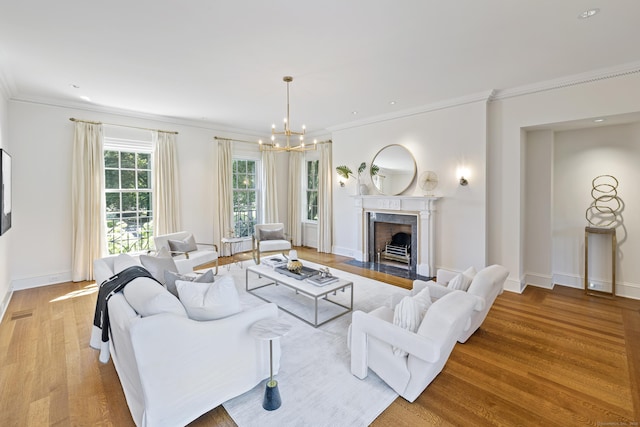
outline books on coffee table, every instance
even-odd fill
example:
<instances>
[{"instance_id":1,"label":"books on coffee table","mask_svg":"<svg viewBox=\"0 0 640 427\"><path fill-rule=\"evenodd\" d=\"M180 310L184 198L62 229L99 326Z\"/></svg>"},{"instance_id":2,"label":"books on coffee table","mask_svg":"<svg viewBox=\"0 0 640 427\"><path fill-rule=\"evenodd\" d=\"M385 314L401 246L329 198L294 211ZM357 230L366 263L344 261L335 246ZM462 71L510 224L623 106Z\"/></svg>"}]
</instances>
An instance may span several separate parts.
<instances>
[{"instance_id":1,"label":"books on coffee table","mask_svg":"<svg viewBox=\"0 0 640 427\"><path fill-rule=\"evenodd\" d=\"M279 267L286 266L287 262L286 258L282 256L273 256L271 257L261 258L261 263L270 267L275 268Z\"/></svg>"},{"instance_id":2,"label":"books on coffee table","mask_svg":"<svg viewBox=\"0 0 640 427\"><path fill-rule=\"evenodd\" d=\"M306 281L317 286L323 286L327 284L335 282L339 280L339 278L334 276L322 277L320 275L316 275L306 279Z\"/></svg>"}]
</instances>

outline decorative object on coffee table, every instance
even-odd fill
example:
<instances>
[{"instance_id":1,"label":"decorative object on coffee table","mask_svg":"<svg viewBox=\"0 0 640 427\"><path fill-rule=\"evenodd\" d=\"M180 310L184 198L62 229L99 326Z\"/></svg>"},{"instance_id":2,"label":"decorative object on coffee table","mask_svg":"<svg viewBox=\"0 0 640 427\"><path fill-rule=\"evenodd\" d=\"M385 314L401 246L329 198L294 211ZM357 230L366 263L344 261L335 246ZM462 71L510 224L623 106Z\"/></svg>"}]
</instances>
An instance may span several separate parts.
<instances>
[{"instance_id":1,"label":"decorative object on coffee table","mask_svg":"<svg viewBox=\"0 0 640 427\"><path fill-rule=\"evenodd\" d=\"M289 260L287 264L287 270L294 273L299 274L302 270L303 266L302 262L298 259L297 252L296 250L290 250L289 255Z\"/></svg>"},{"instance_id":2,"label":"decorative object on coffee table","mask_svg":"<svg viewBox=\"0 0 640 427\"><path fill-rule=\"evenodd\" d=\"M270 360L270 378L266 385L263 403L263 409L271 411L278 409L281 405L281 398L279 393L278 382L273 379L273 340L281 337L287 334L291 328L290 324L279 318L275 319L265 319L255 322L250 328L250 334L256 338L262 340L269 340Z\"/></svg>"}]
</instances>

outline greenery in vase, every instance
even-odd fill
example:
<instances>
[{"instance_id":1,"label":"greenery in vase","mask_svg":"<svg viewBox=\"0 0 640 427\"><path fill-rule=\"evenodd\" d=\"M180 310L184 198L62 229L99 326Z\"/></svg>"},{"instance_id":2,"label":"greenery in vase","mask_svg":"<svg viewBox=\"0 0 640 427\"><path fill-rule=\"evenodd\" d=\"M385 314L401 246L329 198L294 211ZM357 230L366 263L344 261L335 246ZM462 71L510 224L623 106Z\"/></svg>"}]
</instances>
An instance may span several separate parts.
<instances>
[{"instance_id":1,"label":"greenery in vase","mask_svg":"<svg viewBox=\"0 0 640 427\"><path fill-rule=\"evenodd\" d=\"M353 174L352 170L347 166L346 165L342 165L337 167L336 168L337 173L342 177L346 179L349 179Z\"/></svg>"}]
</instances>

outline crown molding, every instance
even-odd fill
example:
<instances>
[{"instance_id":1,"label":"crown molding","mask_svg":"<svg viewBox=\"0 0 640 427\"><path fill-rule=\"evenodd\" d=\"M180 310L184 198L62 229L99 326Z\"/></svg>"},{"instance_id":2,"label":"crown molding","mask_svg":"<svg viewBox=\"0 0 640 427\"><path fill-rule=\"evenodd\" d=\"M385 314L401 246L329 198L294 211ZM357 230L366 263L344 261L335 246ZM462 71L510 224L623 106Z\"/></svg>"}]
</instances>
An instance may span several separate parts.
<instances>
[{"instance_id":1,"label":"crown molding","mask_svg":"<svg viewBox=\"0 0 640 427\"><path fill-rule=\"evenodd\" d=\"M331 132L349 129L381 122L398 119L440 110L459 106L477 102L487 102L493 98L494 90L489 90L460 97L446 100L409 109L400 110L392 113L375 116L356 121L346 123L339 125L328 127L327 130Z\"/></svg>"},{"instance_id":2,"label":"crown molding","mask_svg":"<svg viewBox=\"0 0 640 427\"><path fill-rule=\"evenodd\" d=\"M235 128L208 121L186 119L169 116L165 116L118 108L85 103L85 102L64 101L59 99L43 97L27 96L12 96L9 101L28 104L32 104L85 111L90 112L107 114L119 116L126 118L134 118L153 121L171 125L179 125L227 133L259 138L264 136L251 130Z\"/></svg>"},{"instance_id":3,"label":"crown molding","mask_svg":"<svg viewBox=\"0 0 640 427\"><path fill-rule=\"evenodd\" d=\"M629 63L607 68L595 70L551 80L536 83L502 90L497 90L491 98L491 101L526 95L535 93L563 88L623 76L640 72L640 61Z\"/></svg>"},{"instance_id":4,"label":"crown molding","mask_svg":"<svg viewBox=\"0 0 640 427\"><path fill-rule=\"evenodd\" d=\"M16 91L15 84L8 74L4 73L0 68L0 95L6 100L10 100Z\"/></svg>"}]
</instances>

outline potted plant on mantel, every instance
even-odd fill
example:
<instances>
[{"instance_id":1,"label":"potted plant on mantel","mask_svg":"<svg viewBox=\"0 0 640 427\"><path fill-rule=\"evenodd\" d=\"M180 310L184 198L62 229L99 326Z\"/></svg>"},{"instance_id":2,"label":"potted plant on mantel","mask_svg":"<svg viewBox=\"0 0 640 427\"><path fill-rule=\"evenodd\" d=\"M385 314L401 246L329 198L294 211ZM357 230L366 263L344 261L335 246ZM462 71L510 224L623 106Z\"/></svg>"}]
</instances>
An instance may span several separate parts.
<instances>
[{"instance_id":1,"label":"potted plant on mantel","mask_svg":"<svg viewBox=\"0 0 640 427\"><path fill-rule=\"evenodd\" d=\"M369 189L366 184L361 184L360 179L362 172L364 172L366 168L366 162L362 162L357 170L357 187L358 195L364 195L368 194ZM355 176L350 168L345 165L336 167L336 170L339 175L347 180L351 177ZM341 181L339 185L344 186L344 182Z\"/></svg>"}]
</instances>

